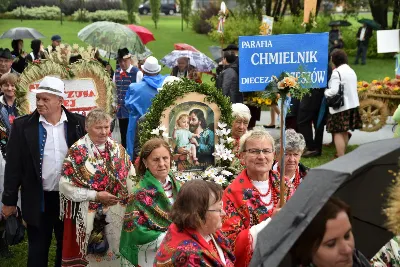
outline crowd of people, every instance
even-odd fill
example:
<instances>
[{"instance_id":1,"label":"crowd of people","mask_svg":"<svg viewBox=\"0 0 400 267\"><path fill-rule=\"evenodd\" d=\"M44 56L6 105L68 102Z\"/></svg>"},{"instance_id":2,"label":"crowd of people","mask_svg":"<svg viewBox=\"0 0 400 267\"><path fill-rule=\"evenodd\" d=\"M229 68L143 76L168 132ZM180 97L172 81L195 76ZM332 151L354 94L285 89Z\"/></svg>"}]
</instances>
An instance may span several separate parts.
<instances>
[{"instance_id":1,"label":"crowd of people","mask_svg":"<svg viewBox=\"0 0 400 267\"><path fill-rule=\"evenodd\" d=\"M234 143L232 164L240 167L240 171L225 190L218 184L200 180L192 180L182 184L174 175L171 169L173 165L172 148L163 138L153 138L139 146L140 122L144 120L152 100L166 83L188 77L201 83L201 76L187 58L179 58L169 77L161 74L161 67L157 59L151 55L137 65L132 60L132 52L125 48L119 49L117 55L118 66L114 72L109 64L98 59L109 72L116 87L117 113L121 144L109 137L113 118L99 107L91 111L85 117L68 111L62 104L66 97L63 80L46 75L32 92L36 94L36 109L33 113L20 117L17 97L18 71L22 72L26 61L35 61L45 56L41 40L32 40L32 54L22 54L22 40L13 40L13 53L7 49L0 49L0 133L1 163L6 169L0 176L2 199L0 223L16 213L16 207L20 205L28 236L28 267L48 266L50 245L54 234L56 241L56 266L249 266L260 233L280 210L280 200L289 201L307 174L308 168L299 162L302 156L317 156L321 154L324 123L332 134L337 158L344 155L351 131L361 128L361 119L358 112L357 75L348 64L348 57L336 41L330 54L332 69L327 89L313 90L310 97L300 100L293 99L293 116L287 118L290 126L285 132L284 174L285 192L280 190L280 140L275 140L264 127L254 127L260 116L260 108L245 105L246 95L239 91L239 70L238 47L232 44L225 47L216 76L216 86L232 103L233 123L229 125ZM333 197L327 202L292 248L291 255L296 266L371 266L370 262L356 249L351 227L349 206ZM214 135L210 133L201 110L195 109L177 119L178 126L174 134L180 140L177 152L192 151L194 163L200 158L202 150L209 149L214 145ZM325 98L336 94L343 83L345 105L338 110L322 106ZM0 229L0 257L12 257ZM52 49L61 44L61 37L56 35L52 37ZM360 41L368 38L368 31L360 29ZM325 111L325 119L318 124L318 114ZM195 131L188 131L189 125L194 126Z\"/></svg>"}]
</instances>

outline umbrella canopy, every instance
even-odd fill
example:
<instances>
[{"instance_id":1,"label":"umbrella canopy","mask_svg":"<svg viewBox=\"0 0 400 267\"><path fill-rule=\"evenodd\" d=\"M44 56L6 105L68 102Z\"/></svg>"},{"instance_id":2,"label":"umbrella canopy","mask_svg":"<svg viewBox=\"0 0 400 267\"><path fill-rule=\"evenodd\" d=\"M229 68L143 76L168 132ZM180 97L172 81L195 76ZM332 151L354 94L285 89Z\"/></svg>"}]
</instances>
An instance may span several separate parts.
<instances>
[{"instance_id":1,"label":"umbrella canopy","mask_svg":"<svg viewBox=\"0 0 400 267\"><path fill-rule=\"evenodd\" d=\"M362 19L358 20L359 23L364 24L365 24L375 30L377 30L381 29L381 25L375 21L370 19Z\"/></svg>"},{"instance_id":2,"label":"umbrella canopy","mask_svg":"<svg viewBox=\"0 0 400 267\"><path fill-rule=\"evenodd\" d=\"M331 21L329 24L330 27L335 26L345 26L343 27L351 26L352 24L346 20L338 20L334 21Z\"/></svg>"},{"instance_id":3,"label":"umbrella canopy","mask_svg":"<svg viewBox=\"0 0 400 267\"><path fill-rule=\"evenodd\" d=\"M78 33L78 37L84 42L89 44L93 46L104 50L108 52L112 52L117 53L118 49L126 47L131 53L143 53L145 50L144 46L139 36L133 31L124 25L112 22L100 21L101 22L96 22L89 25L84 28Z\"/></svg>"},{"instance_id":4,"label":"umbrella canopy","mask_svg":"<svg viewBox=\"0 0 400 267\"><path fill-rule=\"evenodd\" d=\"M170 68L172 68L177 65L177 59L182 57L189 58L189 64L194 66L198 69L196 70L202 72L206 72L210 71L216 67L216 66L215 62L204 54L200 52L194 52L186 50L175 50L170 53L160 60L161 63Z\"/></svg>"},{"instance_id":5,"label":"umbrella canopy","mask_svg":"<svg viewBox=\"0 0 400 267\"><path fill-rule=\"evenodd\" d=\"M141 53L131 53L136 56L138 60L143 60L147 58L148 57L153 54L147 47L146 45L145 48L145 52ZM117 58L117 53L113 52L108 52L102 49L98 49L100 54L102 57L111 58Z\"/></svg>"},{"instance_id":6,"label":"umbrella canopy","mask_svg":"<svg viewBox=\"0 0 400 267\"><path fill-rule=\"evenodd\" d=\"M16 27L18 28L13 28L3 33L0 37L0 39L6 39L6 38L15 40L22 39L37 39L44 38L45 36L36 30L32 28L20 27Z\"/></svg>"},{"instance_id":7,"label":"umbrella canopy","mask_svg":"<svg viewBox=\"0 0 400 267\"><path fill-rule=\"evenodd\" d=\"M143 44L147 44L148 42L153 41L155 40L154 36L152 32L146 28L141 26L130 24L132 25L126 25L126 26L137 34L140 38Z\"/></svg>"},{"instance_id":8,"label":"umbrella canopy","mask_svg":"<svg viewBox=\"0 0 400 267\"><path fill-rule=\"evenodd\" d=\"M194 47L188 44L184 43L177 43L175 44L174 45L174 49L177 50L186 50L194 52L201 52Z\"/></svg>"},{"instance_id":9,"label":"umbrella canopy","mask_svg":"<svg viewBox=\"0 0 400 267\"><path fill-rule=\"evenodd\" d=\"M394 139L388 139L362 145L352 152L329 163L314 169L311 169L290 200L273 218L271 222L258 234L257 243L250 266L262 266L275 267L279 265L283 259L288 260L288 252L302 233L322 207L333 194L349 204L352 212L353 230L356 247L369 259L373 257L393 236L385 227L385 218L382 212L389 188L392 184L393 175L388 172L390 170L397 171L400 152L400 142L394 142ZM285 262L283 266L292 266L291 263Z\"/></svg>"}]
</instances>

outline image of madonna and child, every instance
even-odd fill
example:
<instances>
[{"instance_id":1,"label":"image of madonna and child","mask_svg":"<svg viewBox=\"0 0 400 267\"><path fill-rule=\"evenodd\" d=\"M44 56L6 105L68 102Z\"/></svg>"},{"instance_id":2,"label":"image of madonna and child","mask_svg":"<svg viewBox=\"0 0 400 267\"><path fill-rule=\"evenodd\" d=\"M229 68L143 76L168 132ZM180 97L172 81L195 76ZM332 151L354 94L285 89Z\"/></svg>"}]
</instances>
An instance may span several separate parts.
<instances>
[{"instance_id":1,"label":"image of madonna and child","mask_svg":"<svg viewBox=\"0 0 400 267\"><path fill-rule=\"evenodd\" d=\"M199 134L195 134L189 131L189 115L187 114L181 114L176 121L175 128L173 134L173 138L175 141L177 149L182 148L188 152L188 154L195 165L199 165L199 162L197 157L196 156L196 149L199 145L198 141L194 138L196 137L199 138Z\"/></svg>"}]
</instances>

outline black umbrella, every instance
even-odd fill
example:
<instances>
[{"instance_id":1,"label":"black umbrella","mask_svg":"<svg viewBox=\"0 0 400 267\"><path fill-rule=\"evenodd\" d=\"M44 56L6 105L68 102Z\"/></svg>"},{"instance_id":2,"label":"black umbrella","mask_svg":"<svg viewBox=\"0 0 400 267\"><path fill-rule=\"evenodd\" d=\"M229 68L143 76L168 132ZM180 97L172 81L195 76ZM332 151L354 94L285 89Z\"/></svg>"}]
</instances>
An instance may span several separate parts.
<instances>
[{"instance_id":1,"label":"black umbrella","mask_svg":"<svg viewBox=\"0 0 400 267\"><path fill-rule=\"evenodd\" d=\"M6 38L15 40L22 39L38 39L46 37L36 30L32 28L20 27L17 28L13 28L3 33L0 37L0 39L6 39Z\"/></svg>"},{"instance_id":2,"label":"black umbrella","mask_svg":"<svg viewBox=\"0 0 400 267\"><path fill-rule=\"evenodd\" d=\"M377 30L381 29L381 25L375 21L370 19L362 19L358 20L359 23L364 24L365 24L375 30Z\"/></svg>"},{"instance_id":3,"label":"black umbrella","mask_svg":"<svg viewBox=\"0 0 400 267\"><path fill-rule=\"evenodd\" d=\"M305 179L300 185L291 199L263 230L259 234L250 267L260 266L277 267L285 257L284 267L292 264L285 262L290 258L288 252L298 238L322 207L332 195L339 197L350 205L352 212L353 230L357 247L367 258L371 258L394 236L385 227L385 218L382 212L387 195L388 189L392 184L393 176L388 171L398 169L398 160L400 156L400 143L393 138L365 144L348 154L324 165L310 170Z\"/></svg>"},{"instance_id":4,"label":"black umbrella","mask_svg":"<svg viewBox=\"0 0 400 267\"><path fill-rule=\"evenodd\" d=\"M346 20L338 20L334 21L331 21L329 24L330 27L337 26L341 26L345 27L353 25L352 24Z\"/></svg>"}]
</instances>

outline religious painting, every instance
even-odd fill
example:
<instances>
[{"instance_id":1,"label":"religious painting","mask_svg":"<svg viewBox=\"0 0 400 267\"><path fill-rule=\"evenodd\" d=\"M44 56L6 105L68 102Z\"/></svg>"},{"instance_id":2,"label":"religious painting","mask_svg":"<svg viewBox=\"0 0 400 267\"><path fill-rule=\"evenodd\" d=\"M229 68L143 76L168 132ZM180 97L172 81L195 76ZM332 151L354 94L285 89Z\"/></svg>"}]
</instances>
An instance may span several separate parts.
<instances>
[{"instance_id":1,"label":"religious painting","mask_svg":"<svg viewBox=\"0 0 400 267\"><path fill-rule=\"evenodd\" d=\"M206 96L196 93L189 93L174 105L166 110L163 114L164 119L162 124L166 125L169 137L168 139L173 151L173 159L179 171L203 171L208 167L215 164L215 160L213 156L216 138L215 131L220 116L220 112L217 106L213 103L205 103L204 98Z\"/></svg>"}]
</instances>

